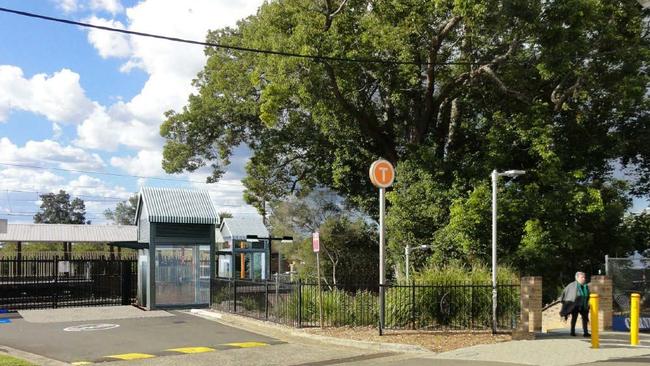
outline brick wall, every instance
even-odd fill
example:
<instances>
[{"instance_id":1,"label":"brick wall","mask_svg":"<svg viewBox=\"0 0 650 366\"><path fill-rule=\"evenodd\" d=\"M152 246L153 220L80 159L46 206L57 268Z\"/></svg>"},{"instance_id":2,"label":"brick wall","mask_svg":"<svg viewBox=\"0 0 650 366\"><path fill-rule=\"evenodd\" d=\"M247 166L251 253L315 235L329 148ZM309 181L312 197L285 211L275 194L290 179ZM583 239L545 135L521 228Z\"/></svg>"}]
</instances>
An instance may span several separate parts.
<instances>
[{"instance_id":1,"label":"brick wall","mask_svg":"<svg viewBox=\"0 0 650 366\"><path fill-rule=\"evenodd\" d=\"M521 282L521 321L520 330L522 331L535 332L542 332L542 277L536 276L532 276L530 277L522 277Z\"/></svg>"},{"instance_id":2,"label":"brick wall","mask_svg":"<svg viewBox=\"0 0 650 366\"><path fill-rule=\"evenodd\" d=\"M599 294L599 330L609 330L612 328L613 308L612 280L606 276L598 275L593 275L589 284L590 293Z\"/></svg>"}]
</instances>

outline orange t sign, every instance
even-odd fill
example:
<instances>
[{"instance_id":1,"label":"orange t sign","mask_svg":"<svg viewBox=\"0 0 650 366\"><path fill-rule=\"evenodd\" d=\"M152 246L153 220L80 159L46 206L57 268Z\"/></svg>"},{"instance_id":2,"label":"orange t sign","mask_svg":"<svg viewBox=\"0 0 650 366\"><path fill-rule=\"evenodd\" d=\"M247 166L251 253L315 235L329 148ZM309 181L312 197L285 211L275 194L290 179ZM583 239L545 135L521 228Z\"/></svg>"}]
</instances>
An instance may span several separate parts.
<instances>
[{"instance_id":1,"label":"orange t sign","mask_svg":"<svg viewBox=\"0 0 650 366\"><path fill-rule=\"evenodd\" d=\"M369 173L371 181L373 185L379 188L385 188L390 187L393 183L395 176L395 172L393 166L388 160L381 159L372 163Z\"/></svg>"}]
</instances>

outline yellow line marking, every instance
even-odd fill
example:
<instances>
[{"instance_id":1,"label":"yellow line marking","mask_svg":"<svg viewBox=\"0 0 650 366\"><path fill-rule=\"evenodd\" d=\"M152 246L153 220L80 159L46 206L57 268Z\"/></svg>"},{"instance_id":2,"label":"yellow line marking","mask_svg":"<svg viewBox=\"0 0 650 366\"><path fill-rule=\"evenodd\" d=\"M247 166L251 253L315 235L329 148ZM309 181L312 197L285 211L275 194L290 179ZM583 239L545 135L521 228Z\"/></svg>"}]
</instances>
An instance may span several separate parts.
<instances>
[{"instance_id":1,"label":"yellow line marking","mask_svg":"<svg viewBox=\"0 0 650 366\"><path fill-rule=\"evenodd\" d=\"M141 353L125 353L127 354L122 354L106 356L108 358L114 358L122 360L131 360L142 359L153 358L157 356Z\"/></svg>"},{"instance_id":2,"label":"yellow line marking","mask_svg":"<svg viewBox=\"0 0 650 366\"><path fill-rule=\"evenodd\" d=\"M176 352L187 354L202 353L215 351L215 349L207 347L183 347L185 348L181 348L167 349L167 351L171 351Z\"/></svg>"},{"instance_id":3,"label":"yellow line marking","mask_svg":"<svg viewBox=\"0 0 650 366\"><path fill-rule=\"evenodd\" d=\"M71 365L79 366L82 365L89 365L93 364L92 362L84 361L80 361L78 362L72 362Z\"/></svg>"},{"instance_id":4,"label":"yellow line marking","mask_svg":"<svg viewBox=\"0 0 650 366\"><path fill-rule=\"evenodd\" d=\"M256 347L267 346L270 344L259 342L242 342L238 343L228 343L225 345L243 348L251 348Z\"/></svg>"}]
</instances>

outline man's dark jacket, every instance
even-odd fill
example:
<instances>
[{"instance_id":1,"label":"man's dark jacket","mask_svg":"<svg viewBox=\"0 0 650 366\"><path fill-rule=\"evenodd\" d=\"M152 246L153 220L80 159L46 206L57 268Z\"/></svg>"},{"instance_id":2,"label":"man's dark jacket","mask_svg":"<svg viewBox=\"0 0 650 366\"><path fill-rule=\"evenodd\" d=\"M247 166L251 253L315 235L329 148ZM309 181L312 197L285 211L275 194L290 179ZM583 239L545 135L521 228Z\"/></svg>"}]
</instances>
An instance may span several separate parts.
<instances>
[{"instance_id":1,"label":"man's dark jacket","mask_svg":"<svg viewBox=\"0 0 650 366\"><path fill-rule=\"evenodd\" d=\"M562 294L561 298L562 306L560 313L561 317L567 318L575 309L577 307L581 306L580 302L584 300L581 298L579 298L578 283L576 280L565 287ZM579 309L582 310L588 310L588 299L586 299L587 303L586 309Z\"/></svg>"}]
</instances>

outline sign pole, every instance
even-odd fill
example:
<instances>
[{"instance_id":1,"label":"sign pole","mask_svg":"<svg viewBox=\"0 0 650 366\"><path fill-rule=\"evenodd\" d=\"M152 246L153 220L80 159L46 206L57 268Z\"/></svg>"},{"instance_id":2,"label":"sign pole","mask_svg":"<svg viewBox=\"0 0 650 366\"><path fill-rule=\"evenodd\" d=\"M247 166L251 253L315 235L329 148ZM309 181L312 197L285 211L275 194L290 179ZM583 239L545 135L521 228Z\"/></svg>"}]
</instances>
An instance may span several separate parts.
<instances>
[{"instance_id":1,"label":"sign pole","mask_svg":"<svg viewBox=\"0 0 650 366\"><path fill-rule=\"evenodd\" d=\"M379 189L379 306L380 310L379 319L379 335L383 335L383 330L385 326L385 288L386 282L385 259L385 189L393 184L395 176L395 171L393 166L388 160L380 159L373 162L370 167L369 174L372 184Z\"/></svg>"},{"instance_id":2,"label":"sign pole","mask_svg":"<svg viewBox=\"0 0 650 366\"><path fill-rule=\"evenodd\" d=\"M320 328L323 328L323 311L322 290L321 282L320 267L320 259L319 252L316 252L317 266L318 287L319 293L319 312Z\"/></svg>"},{"instance_id":3,"label":"sign pole","mask_svg":"<svg viewBox=\"0 0 650 366\"><path fill-rule=\"evenodd\" d=\"M380 210L379 217L379 267L380 275L379 279L380 285L380 326L379 332L381 336L385 325L385 252L385 228L384 224L385 210L385 188L380 188L379 193L379 206Z\"/></svg>"},{"instance_id":4,"label":"sign pole","mask_svg":"<svg viewBox=\"0 0 650 366\"><path fill-rule=\"evenodd\" d=\"M320 244L319 233L315 232L312 236L312 242L313 250L316 254L317 268L318 288L319 294L319 313L320 327L323 328L323 312L322 289L321 283L320 264L320 258L319 254L320 250Z\"/></svg>"}]
</instances>

